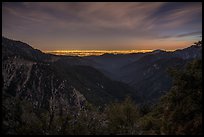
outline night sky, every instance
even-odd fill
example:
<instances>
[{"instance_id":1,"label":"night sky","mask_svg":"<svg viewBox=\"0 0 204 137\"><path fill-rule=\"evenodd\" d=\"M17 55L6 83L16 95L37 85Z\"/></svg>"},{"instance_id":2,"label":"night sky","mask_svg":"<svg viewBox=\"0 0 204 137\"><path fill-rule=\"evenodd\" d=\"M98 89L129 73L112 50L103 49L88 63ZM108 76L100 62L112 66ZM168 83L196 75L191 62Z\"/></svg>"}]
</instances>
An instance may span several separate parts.
<instances>
[{"instance_id":1,"label":"night sky","mask_svg":"<svg viewBox=\"0 0 204 137\"><path fill-rule=\"evenodd\" d=\"M2 3L2 35L10 39L20 40L29 44L33 47L42 50L71 50L75 49L80 50L88 49L97 50L124 50L133 49L137 50L144 49L164 49L168 50L186 47L197 41L202 39L202 4L198 2L174 3L145 2L143 3L136 2L120 3L111 2L105 3L104 2L98 3L88 2L84 3L78 2L56 3L52 2L48 3L44 2L29 2L25 3L15 2Z\"/></svg>"}]
</instances>

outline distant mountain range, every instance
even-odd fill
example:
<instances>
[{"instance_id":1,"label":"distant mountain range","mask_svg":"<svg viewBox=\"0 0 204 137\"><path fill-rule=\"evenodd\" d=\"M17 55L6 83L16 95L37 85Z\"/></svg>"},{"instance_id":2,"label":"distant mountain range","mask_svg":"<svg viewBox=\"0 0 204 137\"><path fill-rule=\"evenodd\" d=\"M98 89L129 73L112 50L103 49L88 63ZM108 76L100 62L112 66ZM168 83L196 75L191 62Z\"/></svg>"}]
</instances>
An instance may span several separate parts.
<instances>
[{"instance_id":1,"label":"distant mountain range","mask_svg":"<svg viewBox=\"0 0 204 137\"><path fill-rule=\"evenodd\" d=\"M3 97L15 97L27 100L29 100L38 107L46 108L50 107L50 102L55 102L56 106L62 107L63 105L67 106L71 105L81 107L84 103L88 101L90 103L97 105L104 105L112 101L119 101L123 99L128 95L129 95L139 102L139 99L133 89L125 83L114 81L107 77L102 73L96 69L92 67L87 65L89 61L85 61L80 57L74 57L58 56L49 54L45 54L38 50L34 49L28 45L24 43L18 41L14 41L6 38L2 38L2 68L3 90Z\"/></svg>"},{"instance_id":2,"label":"distant mountain range","mask_svg":"<svg viewBox=\"0 0 204 137\"><path fill-rule=\"evenodd\" d=\"M193 45L189 47L181 50L177 50L173 52L168 52L161 50L156 50L152 52L144 53L123 54L115 55L109 54L105 54L101 56L94 56L84 57L84 58L92 60L96 63L91 65L103 73L107 76L114 80L120 81L126 83L135 89L139 94L143 101L150 101L157 100L160 96L164 94L168 91L171 86L171 79L167 73L167 69L171 67L175 67L180 68L184 67L186 63L194 59L202 59L202 46L197 45Z\"/></svg>"},{"instance_id":3,"label":"distant mountain range","mask_svg":"<svg viewBox=\"0 0 204 137\"><path fill-rule=\"evenodd\" d=\"M119 101L123 99L128 95L132 97L135 102L139 103L156 101L164 94L168 91L171 86L171 79L168 75L167 70L170 67L176 67L180 68L184 67L187 62L194 59L198 59L202 58L202 46L192 46L181 50L177 50L173 52L169 52L158 50L152 52L146 53L120 54L115 55L113 54L106 54L98 56L77 57L46 54L22 42L12 40L2 37L2 60L3 98L14 97L31 101L36 107L48 108L53 101L60 109L64 106L73 106L82 107L85 102L88 102L97 105L104 105L114 101Z\"/></svg>"}]
</instances>

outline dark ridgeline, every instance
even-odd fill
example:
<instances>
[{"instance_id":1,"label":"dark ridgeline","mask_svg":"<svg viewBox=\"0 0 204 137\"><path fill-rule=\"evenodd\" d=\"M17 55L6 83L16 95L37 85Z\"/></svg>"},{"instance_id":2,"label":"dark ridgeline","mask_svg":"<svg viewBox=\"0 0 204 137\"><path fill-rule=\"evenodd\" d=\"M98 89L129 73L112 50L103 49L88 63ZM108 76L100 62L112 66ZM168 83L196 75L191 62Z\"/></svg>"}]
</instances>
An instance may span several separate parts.
<instances>
[{"instance_id":1,"label":"dark ridgeline","mask_svg":"<svg viewBox=\"0 0 204 137\"><path fill-rule=\"evenodd\" d=\"M148 53L143 53L120 55L105 54L101 56L78 57L66 56L60 56L42 53L40 50L34 49L28 45L19 41L12 40L2 37L2 54L3 104L3 118L4 132L8 134L18 134L22 133L27 134L79 134L107 134L111 133L118 134L118 128L122 133L131 134L142 134L142 132L134 131L127 129L121 129L121 127L114 129L111 128L105 129L101 127L101 131L97 131L89 127L84 131L80 131L80 127L69 128L68 132L66 125L68 125L69 118L80 118L79 112L95 116L95 112L91 106L102 106L102 111L104 106L116 101L121 102L126 96L130 96L136 104L152 103L157 101L171 89L172 85L172 79L167 72L168 68L175 67L179 69L184 69L187 63L195 59L202 59L202 43L181 50L177 50L173 52L167 52L158 50ZM112 110L117 117L117 111L114 112L114 109L121 111L121 116L126 109L119 105L118 108L113 106ZM97 115L99 121L97 125L92 125L92 127L103 126L105 120ZM132 128L137 129L133 122L130 126L125 119L125 124ZM33 128L32 130L23 126L27 124ZM31 117L31 122L26 121L27 117ZM135 112L134 107L128 107L133 112ZM61 125L56 124L57 121L63 121ZM114 119L108 110L107 115ZM126 101L124 106L128 106L129 101ZM169 128L162 132L170 132ZM60 127L58 131L52 130ZM116 122L115 124L122 124ZM43 125L46 123L48 126ZM156 134L162 134L160 132Z\"/></svg>"},{"instance_id":2,"label":"dark ridgeline","mask_svg":"<svg viewBox=\"0 0 204 137\"><path fill-rule=\"evenodd\" d=\"M61 97L67 100L70 100L70 95L74 90L79 91L78 93L83 95L90 102L99 105L104 105L104 104L114 100L119 100L123 99L126 94L131 96L136 97L136 96L132 89L126 84L119 82L110 80L109 78L105 76L99 71L90 66L88 66L88 62L83 60L81 57L71 57L59 56L48 54L42 53L41 51L34 49L28 45L24 43L17 41L10 40L2 37L2 58L3 62L2 72L4 79L4 83L3 92L9 95L16 96L21 98L25 98L34 101L36 101L39 106L47 104L51 96L55 96L57 100Z\"/></svg>"},{"instance_id":3,"label":"dark ridgeline","mask_svg":"<svg viewBox=\"0 0 204 137\"><path fill-rule=\"evenodd\" d=\"M97 56L83 57L95 61L95 64L91 65L96 68L112 79L126 83L136 90L137 94L141 96L143 101L148 102L156 101L170 89L171 85L171 78L167 72L168 68L173 67L181 68L185 66L186 63L192 60L197 59L202 59L202 49L201 45L194 45L192 46L181 50L177 50L173 52L168 52L160 50L156 50L152 52L148 53L139 53L119 55L105 54L101 56Z\"/></svg>"}]
</instances>

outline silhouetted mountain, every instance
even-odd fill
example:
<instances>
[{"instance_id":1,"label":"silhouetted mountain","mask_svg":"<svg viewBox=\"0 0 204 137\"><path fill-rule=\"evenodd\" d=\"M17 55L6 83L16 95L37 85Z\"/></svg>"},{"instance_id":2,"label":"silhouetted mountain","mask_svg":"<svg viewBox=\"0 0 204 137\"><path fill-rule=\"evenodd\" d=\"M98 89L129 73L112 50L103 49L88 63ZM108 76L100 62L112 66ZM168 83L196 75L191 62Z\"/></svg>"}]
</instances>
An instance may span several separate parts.
<instances>
[{"instance_id":1,"label":"silhouetted mountain","mask_svg":"<svg viewBox=\"0 0 204 137\"><path fill-rule=\"evenodd\" d=\"M118 55L110 54L104 54L100 56L92 56L84 57L84 59L88 59L93 61L92 65L91 63L90 65L96 68L102 72L107 76L115 80L119 80L119 77L121 72L119 68L120 68L135 61L140 59L141 57L145 56L145 53L136 53L138 54L132 53L134 54L116 54Z\"/></svg>"},{"instance_id":2,"label":"silhouetted mountain","mask_svg":"<svg viewBox=\"0 0 204 137\"><path fill-rule=\"evenodd\" d=\"M15 57L13 56L24 58L28 60L38 61L42 61L44 60L51 59L49 58L52 57L47 54L41 52L40 50L34 49L32 47L25 43L18 41L11 40L6 38L2 37L2 58L3 60L7 58L5 57Z\"/></svg>"},{"instance_id":3,"label":"silhouetted mountain","mask_svg":"<svg viewBox=\"0 0 204 137\"><path fill-rule=\"evenodd\" d=\"M171 79L167 73L167 69L171 67L184 67L187 62L194 59L200 59L202 55L202 46L197 46L195 45L181 50L177 50L173 52L168 52L161 50L156 50L151 52L145 53L140 53L121 55L109 55L97 56L85 57L95 61L96 63L91 65L98 69L106 75L115 80L121 81L128 84L133 87L137 91L138 91L143 98L142 100L147 101L157 100L160 96L164 94L168 91L171 86Z\"/></svg>"},{"instance_id":4,"label":"silhouetted mountain","mask_svg":"<svg viewBox=\"0 0 204 137\"><path fill-rule=\"evenodd\" d=\"M173 52L173 56L175 56L186 60L187 59L191 59L202 58L202 45L198 46L200 45L193 45L191 46L181 50L175 50L177 51Z\"/></svg>"},{"instance_id":5,"label":"silhouetted mountain","mask_svg":"<svg viewBox=\"0 0 204 137\"><path fill-rule=\"evenodd\" d=\"M99 56L78 57L68 56L60 56L42 53L41 51L37 50L22 42L10 40L6 38L2 38L2 56L3 64L2 73L4 80L4 92L16 96L18 92L20 96L26 96L28 99L28 94L32 94L32 98L36 98L34 94L39 95L41 91L44 97L45 94L47 99L51 97L51 91L56 90L58 94L66 94L66 98L69 99L73 91L77 91L86 98L89 102L97 104L103 104L115 100L119 100L129 93L138 102L158 100L157 99L168 91L171 86L171 79L166 70L171 67L177 67L179 68L184 67L187 62L194 59L201 58L202 52L202 46L197 46L195 45L181 50L177 50L173 52L168 52L161 50L156 50L152 52L145 53L123 54L106 54ZM57 88L62 84L64 84L64 89ZM53 80L55 84L53 87L52 82ZM39 100L38 98L33 100Z\"/></svg>"},{"instance_id":6,"label":"silhouetted mountain","mask_svg":"<svg viewBox=\"0 0 204 137\"><path fill-rule=\"evenodd\" d=\"M3 93L5 97L11 96L23 99L29 100L38 107L48 108L51 102L55 102L58 107L62 107L64 105L78 105L82 104L86 101L98 105L103 105L109 102L116 100L120 100L124 98L128 94L136 98L135 92L126 84L125 84L111 80L103 74L94 68L89 66L85 66L88 61L84 61L81 57L76 57L58 56L46 54L34 49L28 45L24 43L17 41L10 40L2 37L2 59L3 57L2 65L3 89Z\"/></svg>"},{"instance_id":7,"label":"silhouetted mountain","mask_svg":"<svg viewBox=\"0 0 204 137\"><path fill-rule=\"evenodd\" d=\"M181 134L201 134L202 105L200 105L202 101L201 95L202 93L201 82L202 84L201 70L202 60L192 61L186 68L186 64L192 60L201 59L202 52L202 41L200 46L194 45L185 49L172 52L157 50L147 53L139 53L122 55L106 54L99 56L80 57L62 56L47 54L33 48L26 44L19 41L10 40L6 38L2 38L2 86L3 132L6 134L43 134L47 135L54 134L138 134L149 134L147 133L166 134L172 133ZM147 104L158 100L163 94L167 94L158 104L152 107ZM174 77L172 85L172 78L168 75L167 70L172 67L176 67L183 70L171 69L170 74ZM173 129L168 127L174 123ZM128 95L124 102L120 102ZM119 100L119 103L114 102ZM103 106L102 108L97 106Z\"/></svg>"},{"instance_id":8,"label":"silhouetted mountain","mask_svg":"<svg viewBox=\"0 0 204 137\"><path fill-rule=\"evenodd\" d=\"M152 50L151 54L154 54L166 52L163 50L158 49L153 51Z\"/></svg>"}]
</instances>

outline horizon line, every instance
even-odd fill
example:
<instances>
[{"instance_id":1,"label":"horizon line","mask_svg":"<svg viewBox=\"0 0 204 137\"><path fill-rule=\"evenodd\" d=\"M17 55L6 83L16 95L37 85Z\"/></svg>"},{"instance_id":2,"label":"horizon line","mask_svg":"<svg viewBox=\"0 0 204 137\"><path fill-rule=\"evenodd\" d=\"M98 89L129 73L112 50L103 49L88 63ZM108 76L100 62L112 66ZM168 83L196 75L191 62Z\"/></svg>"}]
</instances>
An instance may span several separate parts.
<instances>
[{"instance_id":1,"label":"horizon line","mask_svg":"<svg viewBox=\"0 0 204 137\"><path fill-rule=\"evenodd\" d=\"M76 56L91 56L95 55L93 56L98 56L106 54L112 54L116 55L121 54L127 54L142 53L149 53L157 50L54 50L52 51L44 51L42 52L56 55L61 55ZM160 51L172 52L176 50L174 50L162 50ZM159 50L161 49L156 49Z\"/></svg>"}]
</instances>

